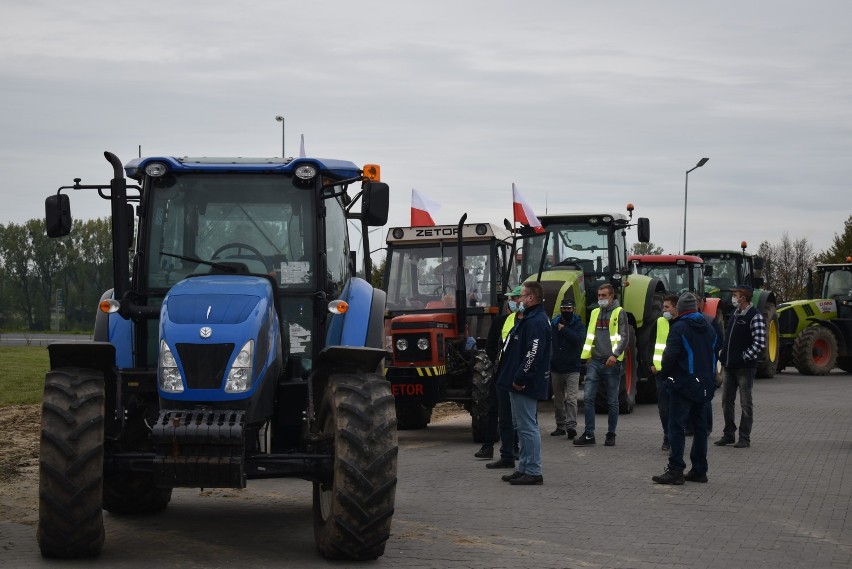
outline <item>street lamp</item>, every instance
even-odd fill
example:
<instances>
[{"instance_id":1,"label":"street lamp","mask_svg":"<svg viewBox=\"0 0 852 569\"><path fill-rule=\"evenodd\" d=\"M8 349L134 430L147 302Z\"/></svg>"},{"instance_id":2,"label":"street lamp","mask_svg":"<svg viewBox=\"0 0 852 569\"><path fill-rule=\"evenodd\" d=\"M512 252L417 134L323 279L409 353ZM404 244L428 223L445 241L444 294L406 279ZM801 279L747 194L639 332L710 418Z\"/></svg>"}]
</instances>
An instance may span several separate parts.
<instances>
[{"instance_id":1,"label":"street lamp","mask_svg":"<svg viewBox=\"0 0 852 569\"><path fill-rule=\"evenodd\" d=\"M708 162L709 158L704 157L700 159L696 166L686 171L685 180L684 203L684 211L683 234L683 249L682 251L685 255L686 249L686 230L687 208L688 184L688 176L690 172L702 166Z\"/></svg>"},{"instance_id":2,"label":"street lamp","mask_svg":"<svg viewBox=\"0 0 852 569\"><path fill-rule=\"evenodd\" d=\"M282 126L282 158L286 158L285 149L285 139L286 141L285 132L285 118L280 115L275 116L275 120L281 122Z\"/></svg>"}]
</instances>

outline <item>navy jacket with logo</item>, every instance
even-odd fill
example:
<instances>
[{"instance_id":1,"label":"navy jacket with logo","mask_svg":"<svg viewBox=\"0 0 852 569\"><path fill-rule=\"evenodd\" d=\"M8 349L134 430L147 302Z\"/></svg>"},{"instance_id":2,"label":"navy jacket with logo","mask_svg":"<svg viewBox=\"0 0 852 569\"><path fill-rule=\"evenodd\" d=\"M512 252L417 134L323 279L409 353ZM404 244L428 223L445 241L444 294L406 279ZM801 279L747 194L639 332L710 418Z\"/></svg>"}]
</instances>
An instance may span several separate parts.
<instances>
[{"instance_id":1,"label":"navy jacket with logo","mask_svg":"<svg viewBox=\"0 0 852 569\"><path fill-rule=\"evenodd\" d=\"M551 325L542 305L538 304L527 309L507 338L500 361L497 379L497 387L511 392L518 393L540 400L545 400L548 394L547 390L550 380L550 366L552 346L552 334ZM513 388L512 383L525 386L523 390L518 391Z\"/></svg>"},{"instance_id":2,"label":"navy jacket with logo","mask_svg":"<svg viewBox=\"0 0 852 569\"><path fill-rule=\"evenodd\" d=\"M688 399L698 402L709 401L713 398L716 387L716 354L715 345L718 340L716 333L699 312L688 312L673 320L662 359L662 373L670 387Z\"/></svg>"}]
</instances>

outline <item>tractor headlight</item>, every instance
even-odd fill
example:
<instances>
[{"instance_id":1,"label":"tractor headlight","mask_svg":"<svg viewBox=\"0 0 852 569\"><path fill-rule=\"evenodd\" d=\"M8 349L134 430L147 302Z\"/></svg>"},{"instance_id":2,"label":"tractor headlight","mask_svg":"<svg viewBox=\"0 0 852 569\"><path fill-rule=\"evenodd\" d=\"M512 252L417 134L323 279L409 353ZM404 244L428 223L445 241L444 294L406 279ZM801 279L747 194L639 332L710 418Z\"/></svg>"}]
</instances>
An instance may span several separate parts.
<instances>
[{"instance_id":1,"label":"tractor headlight","mask_svg":"<svg viewBox=\"0 0 852 569\"><path fill-rule=\"evenodd\" d=\"M236 357L228 375L225 388L225 392L232 393L241 393L249 390L252 386L253 352L254 341L250 340L244 344Z\"/></svg>"},{"instance_id":2,"label":"tractor headlight","mask_svg":"<svg viewBox=\"0 0 852 569\"><path fill-rule=\"evenodd\" d=\"M428 350L430 346L429 339L427 338L420 338L417 342L417 346L420 350L424 351Z\"/></svg>"},{"instance_id":3,"label":"tractor headlight","mask_svg":"<svg viewBox=\"0 0 852 569\"><path fill-rule=\"evenodd\" d=\"M158 364L159 372L159 385L162 390L169 393L179 393L184 391L183 380L175 359L171 351L168 347L165 341L161 341L160 352Z\"/></svg>"},{"instance_id":4,"label":"tractor headlight","mask_svg":"<svg viewBox=\"0 0 852 569\"><path fill-rule=\"evenodd\" d=\"M405 339L398 339L396 342L396 346L397 350L402 351L404 351L408 349L408 341Z\"/></svg>"}]
</instances>

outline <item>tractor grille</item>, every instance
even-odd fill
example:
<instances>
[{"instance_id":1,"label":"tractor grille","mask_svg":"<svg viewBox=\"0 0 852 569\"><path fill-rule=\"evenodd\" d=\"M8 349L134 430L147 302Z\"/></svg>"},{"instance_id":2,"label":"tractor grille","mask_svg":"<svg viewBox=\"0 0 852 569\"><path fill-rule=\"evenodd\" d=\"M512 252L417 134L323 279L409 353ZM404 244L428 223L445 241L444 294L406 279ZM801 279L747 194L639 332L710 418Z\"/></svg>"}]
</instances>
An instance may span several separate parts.
<instances>
[{"instance_id":1,"label":"tractor grille","mask_svg":"<svg viewBox=\"0 0 852 569\"><path fill-rule=\"evenodd\" d=\"M216 344L199 344L177 343L176 348L182 364L185 375L185 380L189 389L219 389L222 384L228 362L234 350L234 343Z\"/></svg>"}]
</instances>

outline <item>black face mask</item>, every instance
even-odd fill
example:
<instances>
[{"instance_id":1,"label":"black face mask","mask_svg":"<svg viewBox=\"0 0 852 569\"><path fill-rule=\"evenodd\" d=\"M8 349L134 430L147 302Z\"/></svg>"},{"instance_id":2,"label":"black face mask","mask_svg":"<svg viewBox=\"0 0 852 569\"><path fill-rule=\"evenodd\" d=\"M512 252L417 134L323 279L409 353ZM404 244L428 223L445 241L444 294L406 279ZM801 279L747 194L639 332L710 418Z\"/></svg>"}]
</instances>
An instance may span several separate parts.
<instances>
[{"instance_id":1,"label":"black face mask","mask_svg":"<svg viewBox=\"0 0 852 569\"><path fill-rule=\"evenodd\" d=\"M571 315L573 315L573 311L561 311L561 314L564 319L570 319Z\"/></svg>"}]
</instances>

